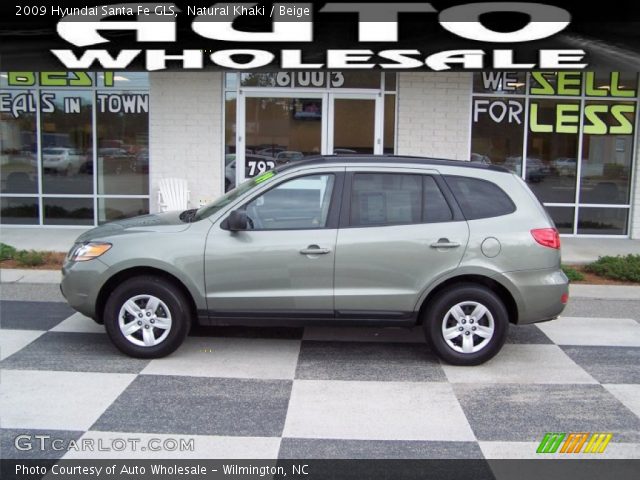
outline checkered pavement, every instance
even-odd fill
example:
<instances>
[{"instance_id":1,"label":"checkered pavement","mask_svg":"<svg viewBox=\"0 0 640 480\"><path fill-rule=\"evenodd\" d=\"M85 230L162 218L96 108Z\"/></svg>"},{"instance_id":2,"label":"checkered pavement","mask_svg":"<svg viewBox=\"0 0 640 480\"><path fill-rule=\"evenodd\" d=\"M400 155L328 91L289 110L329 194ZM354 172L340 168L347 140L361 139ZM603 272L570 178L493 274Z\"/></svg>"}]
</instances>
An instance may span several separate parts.
<instances>
[{"instance_id":1,"label":"checkered pavement","mask_svg":"<svg viewBox=\"0 0 640 480\"><path fill-rule=\"evenodd\" d=\"M535 326L512 327L502 353L485 365L467 368L444 365L424 345L421 330L358 328L196 328L181 348L167 359L136 360L120 354L109 342L102 328L59 302L2 301L0 339L0 458L21 458L238 458L536 458L536 449L545 432L612 432L615 436L603 456L610 458L640 458L640 324L637 318L568 317ZM13 444L18 434L47 435L64 441L91 439L111 446L114 439L138 439L143 446L150 439L193 439L194 451L113 451L18 451Z\"/></svg>"}]
</instances>

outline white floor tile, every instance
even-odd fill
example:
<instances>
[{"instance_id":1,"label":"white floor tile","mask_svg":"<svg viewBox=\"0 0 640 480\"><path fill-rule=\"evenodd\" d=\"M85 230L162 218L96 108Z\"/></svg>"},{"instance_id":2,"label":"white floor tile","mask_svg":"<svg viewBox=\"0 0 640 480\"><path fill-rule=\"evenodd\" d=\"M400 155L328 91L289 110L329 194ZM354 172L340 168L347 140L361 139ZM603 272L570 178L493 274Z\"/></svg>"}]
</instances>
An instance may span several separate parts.
<instances>
[{"instance_id":1,"label":"white floor tile","mask_svg":"<svg viewBox=\"0 0 640 480\"><path fill-rule=\"evenodd\" d=\"M581 345L604 346L627 346L640 347L640 324L633 319L605 318L561 317L560 319L538 324L539 328L555 343L559 345Z\"/></svg>"},{"instance_id":2,"label":"white floor tile","mask_svg":"<svg viewBox=\"0 0 640 480\"><path fill-rule=\"evenodd\" d=\"M637 416L640 417L640 385L632 384L603 384L603 387L606 389Z\"/></svg>"},{"instance_id":3,"label":"white floor tile","mask_svg":"<svg viewBox=\"0 0 640 480\"><path fill-rule=\"evenodd\" d=\"M475 437L450 385L445 383L382 382L352 381L319 381L298 380L294 382L283 437L384 440L429 440L474 441Z\"/></svg>"},{"instance_id":4,"label":"white floor tile","mask_svg":"<svg viewBox=\"0 0 640 480\"><path fill-rule=\"evenodd\" d=\"M538 384L573 384L598 383L556 345L534 345L506 344L495 358L484 364L472 367L461 367L444 364L442 366L449 381L453 383L509 383Z\"/></svg>"},{"instance_id":5,"label":"white floor tile","mask_svg":"<svg viewBox=\"0 0 640 480\"><path fill-rule=\"evenodd\" d=\"M134 379L136 375L128 374L119 374L17 370L5 370L1 374L0 407L3 428L18 428L80 430L87 430Z\"/></svg>"},{"instance_id":6,"label":"white floor tile","mask_svg":"<svg viewBox=\"0 0 640 480\"><path fill-rule=\"evenodd\" d=\"M26 346L45 333L44 331L32 330L18 330L2 329L0 332L0 361L12 355Z\"/></svg>"}]
</instances>

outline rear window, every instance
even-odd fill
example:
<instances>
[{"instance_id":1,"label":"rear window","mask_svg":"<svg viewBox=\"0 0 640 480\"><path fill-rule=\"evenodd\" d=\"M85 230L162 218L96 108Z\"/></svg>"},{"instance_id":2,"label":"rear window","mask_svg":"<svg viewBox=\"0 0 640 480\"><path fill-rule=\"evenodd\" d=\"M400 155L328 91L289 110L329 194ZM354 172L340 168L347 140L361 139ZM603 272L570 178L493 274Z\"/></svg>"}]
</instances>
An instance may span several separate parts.
<instances>
[{"instance_id":1,"label":"rear window","mask_svg":"<svg viewBox=\"0 0 640 480\"><path fill-rule=\"evenodd\" d=\"M498 186L491 182L485 180L473 178L457 176L444 176L458 202L467 220L471 220L494 217L510 214L516 211L516 206L508 195Z\"/></svg>"}]
</instances>

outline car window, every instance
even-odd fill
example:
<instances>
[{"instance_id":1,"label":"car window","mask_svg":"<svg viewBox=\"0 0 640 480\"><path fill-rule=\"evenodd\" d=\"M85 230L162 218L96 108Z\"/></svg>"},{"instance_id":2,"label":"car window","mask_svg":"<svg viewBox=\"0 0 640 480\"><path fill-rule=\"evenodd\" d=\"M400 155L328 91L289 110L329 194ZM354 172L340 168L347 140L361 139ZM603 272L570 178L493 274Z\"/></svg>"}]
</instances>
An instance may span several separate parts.
<instances>
[{"instance_id":1,"label":"car window","mask_svg":"<svg viewBox=\"0 0 640 480\"><path fill-rule=\"evenodd\" d=\"M274 177L277 173L274 169L261 175L247 180L214 201L198 209L194 219L196 222L217 212L222 208L231 203L258 185Z\"/></svg>"},{"instance_id":2,"label":"car window","mask_svg":"<svg viewBox=\"0 0 640 480\"><path fill-rule=\"evenodd\" d=\"M445 176L447 183L451 189L467 220L471 220L494 217L505 215L512 213L516 210L516 206L508 195L497 185L489 181L474 178L457 176Z\"/></svg>"},{"instance_id":3,"label":"car window","mask_svg":"<svg viewBox=\"0 0 640 480\"><path fill-rule=\"evenodd\" d=\"M369 226L420 223L422 215L422 180L420 175L375 173L358 173L354 175L351 193L350 218L350 226Z\"/></svg>"},{"instance_id":4,"label":"car window","mask_svg":"<svg viewBox=\"0 0 640 480\"><path fill-rule=\"evenodd\" d=\"M424 223L430 223L450 221L453 219L453 213L442 192L433 177L429 176L423 176L423 214L422 218Z\"/></svg>"},{"instance_id":5,"label":"car window","mask_svg":"<svg viewBox=\"0 0 640 480\"><path fill-rule=\"evenodd\" d=\"M335 179L334 174L321 174L299 177L282 183L254 199L243 207L250 221L249 225L255 230L313 229L326 227Z\"/></svg>"}]
</instances>

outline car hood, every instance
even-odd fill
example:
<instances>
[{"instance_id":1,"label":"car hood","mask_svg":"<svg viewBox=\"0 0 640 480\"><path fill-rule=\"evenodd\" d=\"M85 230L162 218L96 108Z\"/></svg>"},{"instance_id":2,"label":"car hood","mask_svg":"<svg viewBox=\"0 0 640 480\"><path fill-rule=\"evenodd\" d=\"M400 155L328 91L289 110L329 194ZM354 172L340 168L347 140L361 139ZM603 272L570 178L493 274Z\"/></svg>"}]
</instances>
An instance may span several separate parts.
<instances>
[{"instance_id":1,"label":"car hood","mask_svg":"<svg viewBox=\"0 0 640 480\"><path fill-rule=\"evenodd\" d=\"M114 236L139 232L153 232L176 233L181 232L189 228L191 224L183 222L179 217L180 211L145 215L112 222L99 226L84 233L77 238L76 242L84 242Z\"/></svg>"}]
</instances>

